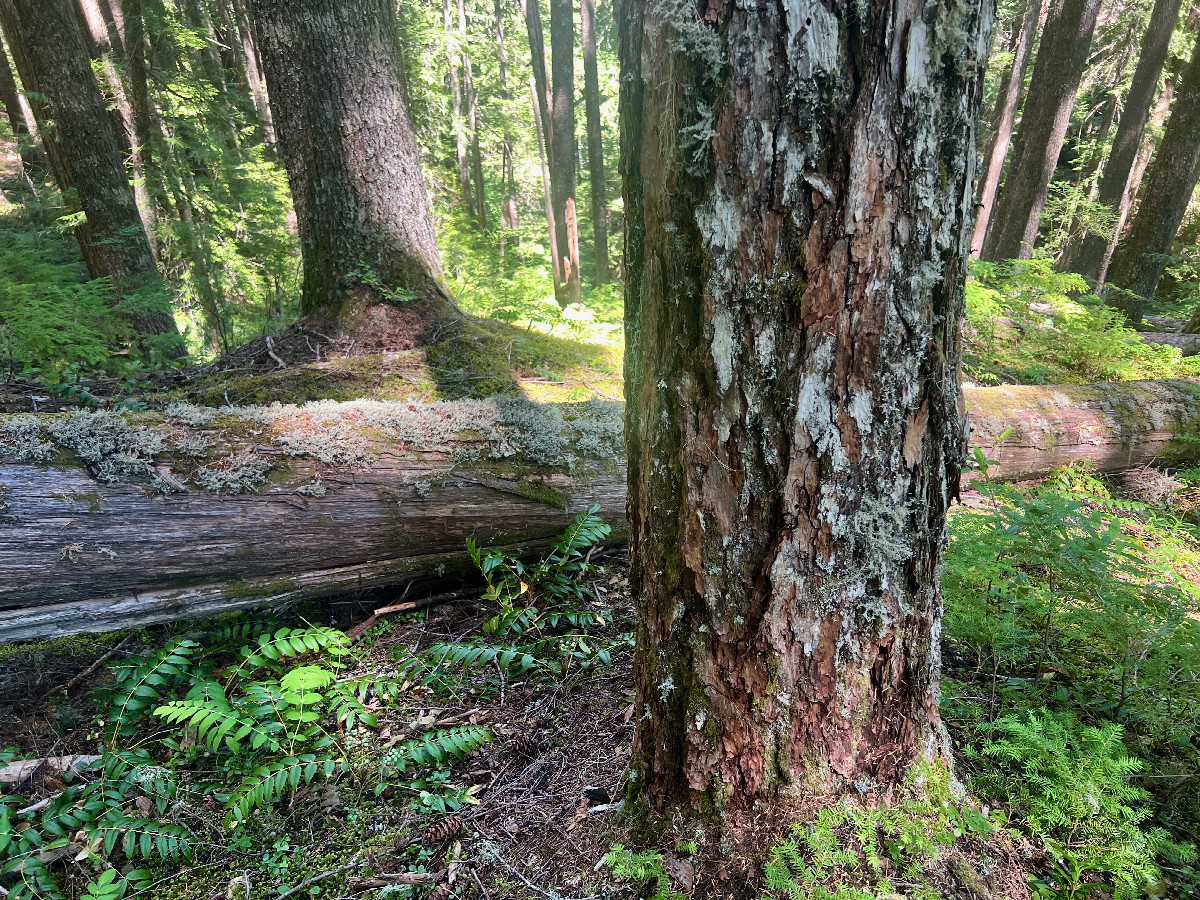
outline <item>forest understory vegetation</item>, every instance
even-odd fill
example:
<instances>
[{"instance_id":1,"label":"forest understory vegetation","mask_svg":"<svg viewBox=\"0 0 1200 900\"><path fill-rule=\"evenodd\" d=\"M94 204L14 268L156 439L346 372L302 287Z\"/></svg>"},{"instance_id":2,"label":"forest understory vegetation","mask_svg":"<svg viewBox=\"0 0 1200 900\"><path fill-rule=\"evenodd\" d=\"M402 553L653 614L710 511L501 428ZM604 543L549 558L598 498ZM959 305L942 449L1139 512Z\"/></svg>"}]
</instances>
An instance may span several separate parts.
<instances>
[{"instance_id":1,"label":"forest understory vegetation","mask_svg":"<svg viewBox=\"0 0 1200 900\"><path fill-rule=\"evenodd\" d=\"M762 860L730 858L727 872L702 868L702 844L722 839L682 820L642 850L620 814L633 722L630 663L632 623L621 552L603 547L608 528L593 513L581 514L546 558L523 562L472 545L481 585L465 599L380 621L363 634L348 627L389 598L376 594L257 616L8 646L0 655L4 690L0 765L18 759L49 759L6 786L0 810L0 847L8 897L164 897L393 896L634 897L721 896L723 879L745 879L762 897L870 900L895 897L1184 897L1200 886L1194 851L1200 822L1199 749L1193 740L1200 711L1200 542L1186 512L1200 497L1190 472L1172 477L1153 469L1111 485L1077 467L1035 486L977 483L953 517L945 574L943 717L954 740L956 775L971 793L965 798L939 769L914 769L908 787L882 807L873 793L791 809Z\"/></svg>"}]
</instances>

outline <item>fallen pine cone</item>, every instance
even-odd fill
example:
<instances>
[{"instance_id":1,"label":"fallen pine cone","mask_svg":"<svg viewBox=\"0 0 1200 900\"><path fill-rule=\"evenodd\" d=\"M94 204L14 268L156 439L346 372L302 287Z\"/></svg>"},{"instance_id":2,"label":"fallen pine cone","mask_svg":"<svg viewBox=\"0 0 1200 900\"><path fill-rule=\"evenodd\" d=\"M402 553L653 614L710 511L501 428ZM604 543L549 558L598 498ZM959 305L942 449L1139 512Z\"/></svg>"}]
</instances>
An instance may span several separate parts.
<instances>
[{"instance_id":1,"label":"fallen pine cone","mask_svg":"<svg viewBox=\"0 0 1200 900\"><path fill-rule=\"evenodd\" d=\"M439 844L456 835L463 829L464 823L460 816L453 815L429 827L424 834L422 842L428 845Z\"/></svg>"},{"instance_id":2,"label":"fallen pine cone","mask_svg":"<svg viewBox=\"0 0 1200 900\"><path fill-rule=\"evenodd\" d=\"M531 757L537 754L541 749L541 741L539 736L533 733L525 732L512 740L507 744L507 749L514 754Z\"/></svg>"}]
</instances>

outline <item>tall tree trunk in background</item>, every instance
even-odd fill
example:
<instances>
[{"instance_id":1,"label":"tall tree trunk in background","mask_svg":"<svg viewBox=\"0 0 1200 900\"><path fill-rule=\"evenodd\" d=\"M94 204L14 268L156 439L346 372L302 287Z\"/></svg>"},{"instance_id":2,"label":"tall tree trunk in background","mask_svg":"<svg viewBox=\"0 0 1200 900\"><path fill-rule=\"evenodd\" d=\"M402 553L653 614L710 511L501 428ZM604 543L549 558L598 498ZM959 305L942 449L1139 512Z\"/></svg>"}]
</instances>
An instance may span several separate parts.
<instances>
[{"instance_id":1,"label":"tall tree trunk in background","mask_svg":"<svg viewBox=\"0 0 1200 900\"><path fill-rule=\"evenodd\" d=\"M504 44L504 29L502 0L494 0L495 31L500 93L505 108L502 153L500 233L500 276L505 276L505 244L509 232L515 232L519 222L516 195L514 153L514 140L510 129L511 115L509 109L512 99L507 77L507 56Z\"/></svg>"},{"instance_id":2,"label":"tall tree trunk in background","mask_svg":"<svg viewBox=\"0 0 1200 900\"><path fill-rule=\"evenodd\" d=\"M477 107L477 97L474 87L473 69L468 48L468 33L465 0L457 0L458 26L459 30L463 80L463 88L467 110L467 127L470 133L471 177L474 188L474 204L476 224L480 231L486 231L490 228L486 203L486 195L478 130Z\"/></svg>"},{"instance_id":3,"label":"tall tree trunk in background","mask_svg":"<svg viewBox=\"0 0 1200 900\"><path fill-rule=\"evenodd\" d=\"M1118 124L1109 156L1104 166L1096 197L1097 202L1117 211L1126 190L1156 94L1158 82L1178 19L1181 0L1155 0L1133 77ZM1069 268L1092 282L1098 281L1110 241L1102 234L1088 232L1068 261Z\"/></svg>"},{"instance_id":4,"label":"tall tree trunk in background","mask_svg":"<svg viewBox=\"0 0 1200 900\"><path fill-rule=\"evenodd\" d=\"M134 107L120 72L123 63L123 46L110 21L111 13L106 17L98 0L78 0L77 8L81 21L81 30L91 58L101 66L108 98L112 104L110 116L115 136L121 149L129 158L135 199L152 247L154 242L155 207L147 183L145 157L145 149L139 144Z\"/></svg>"},{"instance_id":5,"label":"tall tree trunk in background","mask_svg":"<svg viewBox=\"0 0 1200 900\"><path fill-rule=\"evenodd\" d=\"M349 298L379 299L380 288L412 290L419 298L404 305L425 325L456 312L443 287L442 268L415 139L404 102L395 10L391 0L252 0L259 45L275 123L296 212L304 267L303 314L339 313Z\"/></svg>"},{"instance_id":6,"label":"tall tree trunk in background","mask_svg":"<svg viewBox=\"0 0 1200 900\"><path fill-rule=\"evenodd\" d=\"M561 260L559 254L550 173L553 152L550 85L546 61L544 37L539 0L518 0L525 21L531 57L533 110L535 129L538 133L544 187L546 196L546 214L551 265L551 273L557 297L561 276Z\"/></svg>"},{"instance_id":7,"label":"tall tree trunk in background","mask_svg":"<svg viewBox=\"0 0 1200 900\"><path fill-rule=\"evenodd\" d=\"M989 225L980 254L981 258L992 261L1013 258L1029 259L1036 241L1041 215L1065 136L1078 87L1089 56L1101 0L1051 0L1013 149L1013 157L992 209Z\"/></svg>"},{"instance_id":8,"label":"tall tree trunk in background","mask_svg":"<svg viewBox=\"0 0 1200 900\"><path fill-rule=\"evenodd\" d=\"M1143 301L1152 297L1166 266L1166 258L1200 178L1200 40L1198 36L1191 59L1180 80L1161 142L1151 164L1147 183L1128 231L1115 249L1106 277L1105 297L1108 304L1123 310L1133 323L1141 320Z\"/></svg>"},{"instance_id":9,"label":"tall tree trunk in background","mask_svg":"<svg viewBox=\"0 0 1200 900\"><path fill-rule=\"evenodd\" d=\"M263 132L264 143L273 149L276 144L276 139L271 112L263 79L260 55L247 8L244 0L231 0L246 69L246 74L250 89L252 101L258 114L258 119Z\"/></svg>"},{"instance_id":10,"label":"tall tree trunk in background","mask_svg":"<svg viewBox=\"0 0 1200 900\"><path fill-rule=\"evenodd\" d=\"M455 38L451 36L456 34L451 11L451 0L442 0L443 22L444 31L450 44L447 51L448 83L451 98L453 125L455 136L458 182L463 209L469 216L474 217L474 202L471 189L467 142L463 109L463 98L460 76L458 54L454 46Z\"/></svg>"},{"instance_id":11,"label":"tall tree trunk in background","mask_svg":"<svg viewBox=\"0 0 1200 900\"><path fill-rule=\"evenodd\" d=\"M580 0L581 33L585 80L584 91L591 200L591 214L593 227L594 281L596 285L606 284L609 280L606 189L603 153L602 128L600 118L600 99L596 53L595 13L594 0Z\"/></svg>"},{"instance_id":12,"label":"tall tree trunk in background","mask_svg":"<svg viewBox=\"0 0 1200 900\"><path fill-rule=\"evenodd\" d=\"M1031 57L1045 0L1027 0L1027 4L1013 43L1013 63L1002 83L991 117L991 138L989 147L983 158L984 164L977 187L977 213L971 248L972 255L977 257L982 247L996 193L1000 184L1011 141L1028 63Z\"/></svg>"},{"instance_id":13,"label":"tall tree trunk in background","mask_svg":"<svg viewBox=\"0 0 1200 900\"><path fill-rule=\"evenodd\" d=\"M4 46L0 42L0 102L4 104L5 113L17 143L22 165L26 175L32 179L47 170L47 161L43 150L37 145L36 125L21 102L21 96L4 50Z\"/></svg>"},{"instance_id":14,"label":"tall tree trunk in background","mask_svg":"<svg viewBox=\"0 0 1200 900\"><path fill-rule=\"evenodd\" d=\"M687 810L736 836L759 803L783 803L802 794L894 786L916 760L949 763L937 709L941 605L938 576L948 502L956 495L967 430L958 382L981 81L991 18L991 0L945 0L934 7L894 2L741 5L712 1L684 8L671 0L619 4L623 183L626 214L626 394L631 580L638 621L634 669L637 719L626 809Z\"/></svg>"},{"instance_id":15,"label":"tall tree trunk in background","mask_svg":"<svg viewBox=\"0 0 1200 900\"><path fill-rule=\"evenodd\" d=\"M49 129L39 122L54 176L64 194L74 192L87 221L75 231L92 277L109 277L120 300L117 308L147 345L175 358L186 352L169 308L165 286L156 264L105 105L95 78L71 0L0 0L0 18L15 55L24 88L45 97L45 113L54 126Z\"/></svg>"},{"instance_id":16,"label":"tall tree trunk in background","mask_svg":"<svg viewBox=\"0 0 1200 900\"><path fill-rule=\"evenodd\" d=\"M548 159L549 143L546 129L547 123L542 114L535 79L531 77L530 83L532 114L534 119L535 131L539 154L541 177L543 187L545 215L548 231L549 254L552 262L551 271L553 281L556 287L559 279L559 270L556 231L554 220L554 212Z\"/></svg>"},{"instance_id":17,"label":"tall tree trunk in background","mask_svg":"<svg viewBox=\"0 0 1200 900\"><path fill-rule=\"evenodd\" d=\"M151 209L156 202L162 202L161 166L155 155L153 137L152 112L148 86L148 75L146 57L146 40L142 0L125 0L124 11L126 60L129 73L130 89L130 98L134 128L134 143L139 149L146 189L152 198Z\"/></svg>"},{"instance_id":18,"label":"tall tree trunk in background","mask_svg":"<svg viewBox=\"0 0 1200 900\"><path fill-rule=\"evenodd\" d=\"M556 299L562 307L581 301L581 289L576 201L576 156L574 100L574 19L573 0L550 0L551 63L552 101L549 135L550 182L553 200L557 250L559 257L559 276L555 286Z\"/></svg>"},{"instance_id":19,"label":"tall tree trunk in background","mask_svg":"<svg viewBox=\"0 0 1200 900\"><path fill-rule=\"evenodd\" d=\"M1157 147L1152 134L1146 133L1120 202L1112 240L1108 243L1098 279L1097 290L1102 291L1114 250L1123 234L1127 223L1131 215L1147 169ZM1176 85L1175 80L1168 80L1155 105L1148 124L1158 130L1165 123Z\"/></svg>"}]
</instances>

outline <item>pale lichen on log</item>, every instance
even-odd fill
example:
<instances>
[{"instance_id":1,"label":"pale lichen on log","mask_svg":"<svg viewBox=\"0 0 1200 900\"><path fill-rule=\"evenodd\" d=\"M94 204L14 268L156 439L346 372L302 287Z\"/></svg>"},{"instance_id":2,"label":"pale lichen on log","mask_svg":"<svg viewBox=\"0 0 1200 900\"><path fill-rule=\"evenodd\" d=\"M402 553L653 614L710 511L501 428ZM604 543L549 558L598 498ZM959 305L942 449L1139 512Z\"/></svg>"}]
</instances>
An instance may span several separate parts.
<instances>
[{"instance_id":1,"label":"pale lichen on log","mask_svg":"<svg viewBox=\"0 0 1200 900\"><path fill-rule=\"evenodd\" d=\"M219 409L173 405L163 414L84 413L0 416L0 640L111 629L378 588L433 576L459 577L470 569L462 548L467 537L532 553L558 533L576 512L597 502L619 538L625 531L625 472L621 404L537 405L519 399L422 404L358 402ZM1200 444L1175 438L1200 426L1200 379L1085 386L966 388L973 443L995 461L990 477L1031 478L1084 458L1104 472L1165 460L1179 464L1200 457ZM884 539L896 510L879 503L860 510L859 523L876 553L903 553Z\"/></svg>"}]
</instances>

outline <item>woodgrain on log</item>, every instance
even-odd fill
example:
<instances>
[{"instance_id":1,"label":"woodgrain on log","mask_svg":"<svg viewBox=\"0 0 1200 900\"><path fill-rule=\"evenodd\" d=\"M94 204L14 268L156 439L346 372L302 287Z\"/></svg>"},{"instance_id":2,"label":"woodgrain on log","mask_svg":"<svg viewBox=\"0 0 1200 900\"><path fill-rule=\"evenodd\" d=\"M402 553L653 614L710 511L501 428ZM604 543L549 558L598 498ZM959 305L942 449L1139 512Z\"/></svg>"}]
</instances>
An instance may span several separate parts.
<instances>
[{"instance_id":1,"label":"woodgrain on log","mask_svg":"<svg viewBox=\"0 0 1200 900\"><path fill-rule=\"evenodd\" d=\"M470 567L463 549L466 539L532 554L563 529L577 512L597 503L619 537L624 527L625 469L620 453L619 406L512 408L469 400L460 404L323 404L238 414L216 410L134 417L133 426L155 432L164 450L147 455L143 474L107 483L94 477L106 463L85 463L59 445L50 432L65 416L39 416L32 434L29 419L0 415L0 542L0 642L126 628L228 611L275 605L460 574ZM1159 461L1178 463L1200 458L1200 444L1174 440L1200 423L1200 379L1057 387L1021 386L965 389L974 445L997 461L989 475L1010 480L1040 477L1067 463L1087 459L1102 473ZM199 486L205 471L237 475L236 460L271 464L256 492L214 493ZM39 440L49 464L16 460ZM193 458L180 449L206 442L205 456ZM137 458L120 464L137 472Z\"/></svg>"}]
</instances>

